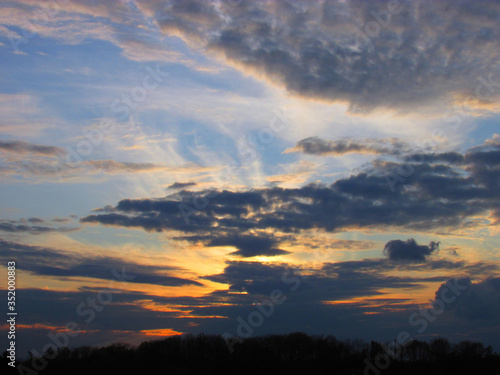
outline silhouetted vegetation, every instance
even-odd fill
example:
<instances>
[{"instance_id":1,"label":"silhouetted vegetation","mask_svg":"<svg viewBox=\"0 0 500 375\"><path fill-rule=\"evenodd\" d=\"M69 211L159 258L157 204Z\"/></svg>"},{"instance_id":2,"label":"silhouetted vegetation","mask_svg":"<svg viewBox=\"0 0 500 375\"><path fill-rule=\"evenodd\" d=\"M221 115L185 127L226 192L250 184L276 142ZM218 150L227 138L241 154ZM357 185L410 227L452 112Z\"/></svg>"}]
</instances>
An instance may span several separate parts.
<instances>
[{"instance_id":1,"label":"silhouetted vegetation","mask_svg":"<svg viewBox=\"0 0 500 375\"><path fill-rule=\"evenodd\" d=\"M451 345L446 339L439 338L429 342L415 340L390 352L391 356L387 355L390 343L366 342L359 340L339 340L332 336L311 336L300 332L283 335L268 335L246 339L242 342L234 344L234 352L230 352L223 337L214 335L192 335L174 336L165 339L145 342L137 347L119 343L102 348L90 347L81 347L73 349L63 348L55 352L46 353L43 358L31 358L17 364L23 366L24 374L79 375L119 374L283 374L437 374L496 374L500 366L500 356L489 347L485 347L480 343L466 341ZM18 372L8 367L5 352L1 358L3 374L5 368Z\"/></svg>"}]
</instances>

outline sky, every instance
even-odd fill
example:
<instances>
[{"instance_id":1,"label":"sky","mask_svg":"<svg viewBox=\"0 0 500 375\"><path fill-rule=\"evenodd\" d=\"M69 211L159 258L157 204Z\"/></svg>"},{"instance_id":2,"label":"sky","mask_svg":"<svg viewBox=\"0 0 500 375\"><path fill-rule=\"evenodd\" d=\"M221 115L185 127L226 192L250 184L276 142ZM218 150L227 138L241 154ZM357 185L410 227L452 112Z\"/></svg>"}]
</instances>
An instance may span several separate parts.
<instances>
[{"instance_id":1,"label":"sky","mask_svg":"<svg viewBox=\"0 0 500 375\"><path fill-rule=\"evenodd\" d=\"M38 353L55 340L71 346L140 342L185 333L224 334L228 341L271 333L303 332L369 340L394 340L402 331L421 341L441 336L453 341L476 340L500 350L500 202L498 194L500 183L500 3L496 1L284 1L202 0L159 1L22 0L0 2L0 268L2 296L6 296L8 261L16 261L17 354ZM2 344L9 326L1 320Z\"/></svg>"}]
</instances>

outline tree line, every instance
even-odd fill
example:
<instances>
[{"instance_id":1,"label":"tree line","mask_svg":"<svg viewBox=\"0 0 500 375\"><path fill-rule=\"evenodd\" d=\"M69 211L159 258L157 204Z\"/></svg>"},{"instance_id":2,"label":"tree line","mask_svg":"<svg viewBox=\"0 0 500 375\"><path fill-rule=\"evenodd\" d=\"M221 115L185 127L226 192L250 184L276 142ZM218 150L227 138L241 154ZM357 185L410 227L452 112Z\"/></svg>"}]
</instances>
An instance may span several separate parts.
<instances>
[{"instance_id":1,"label":"tree line","mask_svg":"<svg viewBox=\"0 0 500 375\"><path fill-rule=\"evenodd\" d=\"M144 342L137 346L119 343L104 347L94 347L60 348L57 352L45 353L44 358L32 357L18 363L18 369L7 367L6 351L0 358L3 374L55 375L64 374L81 375L118 374L122 375L147 373L156 374L252 374L260 373L269 374L361 374L365 375L396 374L445 374L496 373L500 367L500 356L490 347L477 342L467 341L452 343L443 338L437 338L429 342L414 340L396 349L390 361L382 366L366 366L379 361L392 343L368 342L357 339L340 340L330 335L309 335L298 332L281 335L268 335L250 338L234 343L232 354L228 349L226 341L222 336L205 334L172 336L164 339ZM35 370L42 359L49 363L40 371Z\"/></svg>"}]
</instances>

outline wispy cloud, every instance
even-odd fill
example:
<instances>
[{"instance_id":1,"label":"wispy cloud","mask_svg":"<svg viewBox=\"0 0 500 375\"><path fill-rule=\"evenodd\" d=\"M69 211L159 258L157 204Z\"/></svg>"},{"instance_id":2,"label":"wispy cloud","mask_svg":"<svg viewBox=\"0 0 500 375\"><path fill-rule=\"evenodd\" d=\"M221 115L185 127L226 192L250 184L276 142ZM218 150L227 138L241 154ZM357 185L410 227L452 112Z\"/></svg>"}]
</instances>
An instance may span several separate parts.
<instances>
[{"instance_id":1,"label":"wispy cloud","mask_svg":"<svg viewBox=\"0 0 500 375\"><path fill-rule=\"evenodd\" d=\"M116 258L103 256L93 257L37 246L32 246L0 240L0 258L6 261L13 258L17 259L17 268L39 275L63 278L68 277L83 277L106 280L111 280L115 277L112 271L119 272L125 269L127 274L134 277L132 282L166 286L203 285L197 281L185 279L165 274L165 271L176 271L175 267L144 265Z\"/></svg>"},{"instance_id":2,"label":"wispy cloud","mask_svg":"<svg viewBox=\"0 0 500 375\"><path fill-rule=\"evenodd\" d=\"M178 176L208 174L217 170L217 167L205 167L190 163L174 166L164 164L147 162L122 162L108 159L90 160L83 160L80 156L70 149L55 146L43 145L17 140L11 141L0 141L0 150L6 157L1 160L3 164L0 168L0 173L7 176L22 176L27 179L43 180L47 179L53 182L61 182L82 181L86 176L90 178L96 175L111 175L124 174L129 175L143 173L169 174L173 176ZM30 153L30 159L25 158Z\"/></svg>"},{"instance_id":3,"label":"wispy cloud","mask_svg":"<svg viewBox=\"0 0 500 375\"><path fill-rule=\"evenodd\" d=\"M27 220L21 220L17 221L13 220L0 220L0 231L11 233L21 233L38 234L42 234L54 232L65 233L71 232L79 230L79 227L56 227L45 221L41 219L35 218L30 218Z\"/></svg>"}]
</instances>

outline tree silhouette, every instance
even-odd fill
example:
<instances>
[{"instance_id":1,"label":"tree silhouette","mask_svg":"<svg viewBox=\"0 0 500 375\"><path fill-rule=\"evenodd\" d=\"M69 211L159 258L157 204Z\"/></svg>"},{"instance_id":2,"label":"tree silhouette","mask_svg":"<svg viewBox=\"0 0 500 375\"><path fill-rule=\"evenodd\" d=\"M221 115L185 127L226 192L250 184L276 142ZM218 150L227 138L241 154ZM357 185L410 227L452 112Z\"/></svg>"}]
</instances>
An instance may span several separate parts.
<instances>
[{"instance_id":1,"label":"tree silhouette","mask_svg":"<svg viewBox=\"0 0 500 375\"><path fill-rule=\"evenodd\" d=\"M282 335L267 335L246 339L234 346L234 352L230 352L223 337L215 335L183 335L145 342L136 347L122 343L118 343L100 348L86 346L72 349L62 348L55 352L45 352L47 366L36 373L40 375L57 375L61 374L84 375L117 374L123 375L147 373L172 374L253 374L258 373L285 374L378 374L382 372L376 368L377 356L386 355L389 344L372 341L368 344L361 340L340 340L332 336L317 335L312 336L299 332ZM443 338L436 338L429 343L422 341L414 340L402 347L400 355L391 358L390 365L382 371L384 375L399 374L447 374L496 373L500 367L500 356L490 347L485 348L483 344L469 341L453 344ZM1 356L2 374L19 373L7 365L6 352ZM34 361L41 362L42 358L31 357L19 363L29 369ZM371 368L367 370L367 362L371 361ZM36 372L24 372L32 375Z\"/></svg>"}]
</instances>

